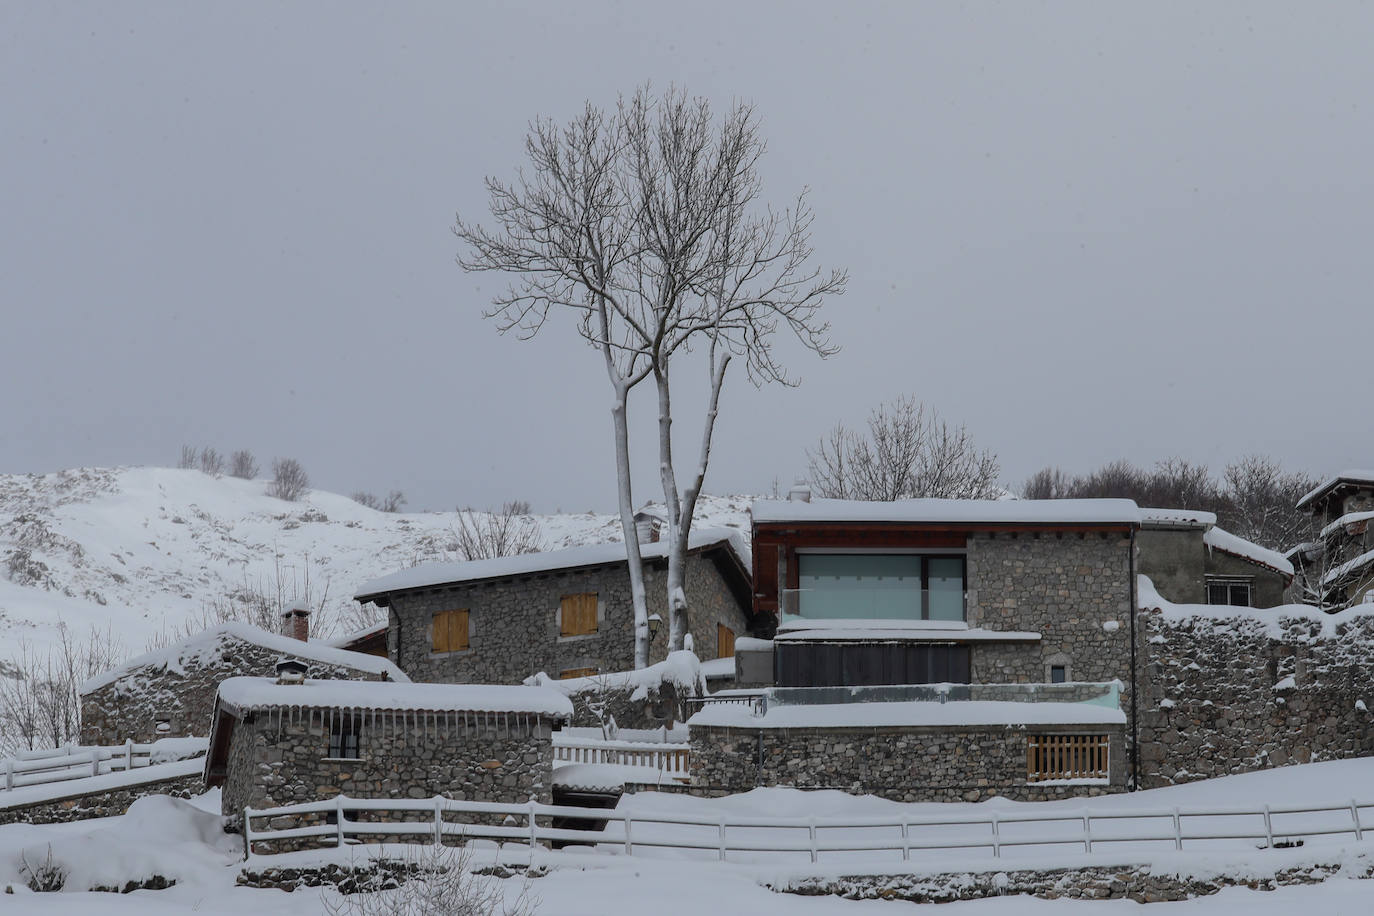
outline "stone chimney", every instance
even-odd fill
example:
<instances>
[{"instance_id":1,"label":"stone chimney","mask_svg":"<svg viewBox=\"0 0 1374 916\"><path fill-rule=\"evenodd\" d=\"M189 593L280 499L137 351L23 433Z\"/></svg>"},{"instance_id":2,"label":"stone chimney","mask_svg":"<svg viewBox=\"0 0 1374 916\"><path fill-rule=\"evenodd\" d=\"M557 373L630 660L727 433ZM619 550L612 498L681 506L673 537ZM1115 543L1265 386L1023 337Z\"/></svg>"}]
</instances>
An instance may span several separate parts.
<instances>
[{"instance_id":1,"label":"stone chimney","mask_svg":"<svg viewBox=\"0 0 1374 916\"><path fill-rule=\"evenodd\" d=\"M637 540L641 544L656 543L660 541L662 529L666 523L666 519L663 508L648 504L643 508L634 514L634 522Z\"/></svg>"},{"instance_id":2,"label":"stone chimney","mask_svg":"<svg viewBox=\"0 0 1374 916\"><path fill-rule=\"evenodd\" d=\"M298 685L303 684L308 668L306 664L299 660L284 656L279 658L275 666L278 684L285 685Z\"/></svg>"},{"instance_id":3,"label":"stone chimney","mask_svg":"<svg viewBox=\"0 0 1374 916\"><path fill-rule=\"evenodd\" d=\"M788 492L788 500L809 503L811 500L812 493L811 489L805 480L799 479Z\"/></svg>"},{"instance_id":4,"label":"stone chimney","mask_svg":"<svg viewBox=\"0 0 1374 916\"><path fill-rule=\"evenodd\" d=\"M309 607L304 601L294 601L282 614L282 634L307 643L309 636L309 620L311 612Z\"/></svg>"}]
</instances>

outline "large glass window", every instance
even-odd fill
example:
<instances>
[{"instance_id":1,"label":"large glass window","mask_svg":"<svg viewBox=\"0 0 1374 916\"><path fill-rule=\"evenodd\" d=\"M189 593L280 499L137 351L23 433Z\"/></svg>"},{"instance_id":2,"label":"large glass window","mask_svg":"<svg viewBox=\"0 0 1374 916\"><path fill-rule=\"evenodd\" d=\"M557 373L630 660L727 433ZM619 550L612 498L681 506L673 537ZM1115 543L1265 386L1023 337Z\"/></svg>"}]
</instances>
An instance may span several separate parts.
<instances>
[{"instance_id":1,"label":"large glass window","mask_svg":"<svg viewBox=\"0 0 1374 916\"><path fill-rule=\"evenodd\" d=\"M798 555L800 596L797 607L801 616L811 618L939 620L962 621L964 617L964 559L960 556L928 556L909 554L835 554L803 553Z\"/></svg>"}]
</instances>

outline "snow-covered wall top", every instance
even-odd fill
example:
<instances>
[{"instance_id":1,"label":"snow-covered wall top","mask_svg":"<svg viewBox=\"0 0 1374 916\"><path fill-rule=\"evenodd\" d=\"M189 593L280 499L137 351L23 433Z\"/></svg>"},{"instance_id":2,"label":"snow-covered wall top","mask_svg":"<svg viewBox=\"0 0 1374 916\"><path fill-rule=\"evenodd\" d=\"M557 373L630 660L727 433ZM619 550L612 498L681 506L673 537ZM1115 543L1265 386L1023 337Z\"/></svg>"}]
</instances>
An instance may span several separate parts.
<instances>
[{"instance_id":1,"label":"snow-covered wall top","mask_svg":"<svg viewBox=\"0 0 1374 916\"><path fill-rule=\"evenodd\" d=\"M1374 511L1360 511L1346 514L1324 527L1321 532L1320 537L1325 539L1338 530L1348 525L1354 525L1374 519Z\"/></svg>"},{"instance_id":2,"label":"snow-covered wall top","mask_svg":"<svg viewBox=\"0 0 1374 916\"><path fill-rule=\"evenodd\" d=\"M1210 547L1275 570L1291 578L1294 574L1294 568L1291 562L1281 554L1244 539L1220 528L1213 527L1203 534L1204 543Z\"/></svg>"},{"instance_id":3,"label":"snow-covered wall top","mask_svg":"<svg viewBox=\"0 0 1374 916\"><path fill-rule=\"evenodd\" d=\"M1374 549L1358 555L1330 570L1322 579L1322 585L1330 585L1340 581L1345 576L1363 569L1374 563Z\"/></svg>"},{"instance_id":4,"label":"snow-covered wall top","mask_svg":"<svg viewBox=\"0 0 1374 916\"><path fill-rule=\"evenodd\" d=\"M722 727L780 729L805 728L858 728L879 727L1041 725L1125 725L1125 714L1120 710L1089 703L984 701L955 701L945 702L917 701L913 702L880 702L821 705L770 706L763 715L755 715L750 707L739 704L707 704L688 721L689 727L717 726Z\"/></svg>"},{"instance_id":5,"label":"snow-covered wall top","mask_svg":"<svg viewBox=\"0 0 1374 916\"><path fill-rule=\"evenodd\" d=\"M1141 507L1140 511L1143 527L1173 527L1208 528L1214 526L1217 520L1215 513L1200 510L1147 507Z\"/></svg>"},{"instance_id":6,"label":"snow-covered wall top","mask_svg":"<svg viewBox=\"0 0 1374 916\"><path fill-rule=\"evenodd\" d=\"M1261 609L1227 605L1175 604L1160 596L1147 576L1137 575L1137 602L1140 609L1159 612L1164 620L1183 623L1191 619L1205 620L1217 629L1231 625L1248 630L1263 629L1274 640L1296 640L1294 628L1285 629L1284 622L1303 622L1316 625L1316 637L1327 639L1336 638L1343 626L1361 618L1374 617L1374 605L1357 605L1335 613L1328 613L1309 605L1293 604Z\"/></svg>"},{"instance_id":7,"label":"snow-covered wall top","mask_svg":"<svg viewBox=\"0 0 1374 916\"><path fill-rule=\"evenodd\" d=\"M366 582L354 592L355 599L361 601L388 593L454 583L518 576L550 571L625 562L626 556L624 543L608 543L507 557L468 561L423 564ZM736 555L746 570L751 566L750 554L744 534L737 528L707 528L694 530L689 537L689 549L699 549L725 542ZM640 544L641 556L645 559L661 558L667 555L668 543L662 541Z\"/></svg>"},{"instance_id":8,"label":"snow-covered wall top","mask_svg":"<svg viewBox=\"0 0 1374 916\"><path fill-rule=\"evenodd\" d=\"M1362 469L1347 469L1339 472L1331 477L1303 496L1295 506L1300 509L1341 483L1346 482L1374 487L1374 470Z\"/></svg>"},{"instance_id":9,"label":"snow-covered wall top","mask_svg":"<svg viewBox=\"0 0 1374 916\"><path fill-rule=\"evenodd\" d=\"M143 668L152 667L184 674L189 663L205 664L218 655L226 639L238 639L285 655L345 666L375 674L385 674L391 681L408 682L409 678L389 660L376 656L339 649L319 641L305 642L243 623L226 623L206 630L181 642L140 655L111 670L90 679L80 686L80 693L87 694Z\"/></svg>"},{"instance_id":10,"label":"snow-covered wall top","mask_svg":"<svg viewBox=\"0 0 1374 916\"><path fill-rule=\"evenodd\" d=\"M573 710L569 698L557 691L540 687L501 685L466 685L307 680L300 684L279 684L273 678L235 677L220 683L219 702L241 711L274 708L321 708L447 712L507 712L533 714L570 719Z\"/></svg>"},{"instance_id":11,"label":"snow-covered wall top","mask_svg":"<svg viewBox=\"0 0 1374 916\"><path fill-rule=\"evenodd\" d=\"M706 692L701 662L692 651L673 651L662 661L642 669L609 673L585 677L555 679L542 671L524 680L526 685L548 688L569 696L587 692L632 689L631 700L642 700L665 683L673 683L680 696L691 696Z\"/></svg>"},{"instance_id":12,"label":"snow-covered wall top","mask_svg":"<svg viewBox=\"0 0 1374 916\"><path fill-rule=\"evenodd\" d=\"M1121 499L993 500L915 499L886 502L851 500L816 499L809 502L794 500L761 500L753 502L752 513L755 522L882 522L980 524L1141 524L1142 513L1133 501Z\"/></svg>"}]
</instances>

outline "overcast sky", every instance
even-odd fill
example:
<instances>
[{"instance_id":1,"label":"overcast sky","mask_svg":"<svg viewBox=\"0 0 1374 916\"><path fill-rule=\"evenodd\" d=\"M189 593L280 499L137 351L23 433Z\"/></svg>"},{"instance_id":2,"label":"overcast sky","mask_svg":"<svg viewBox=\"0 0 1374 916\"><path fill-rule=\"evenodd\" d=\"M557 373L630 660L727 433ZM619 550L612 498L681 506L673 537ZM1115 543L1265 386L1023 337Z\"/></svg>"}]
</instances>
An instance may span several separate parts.
<instances>
[{"instance_id":1,"label":"overcast sky","mask_svg":"<svg viewBox=\"0 0 1374 916\"><path fill-rule=\"evenodd\" d=\"M1374 224L1374 5L1314 4L603 3L551 4L116 4L4 3L0 17L0 472L43 472L81 465L173 464L183 442L299 459L325 490L405 490L414 509L530 499L539 511L615 508L608 386L598 357L561 322L530 343L502 336L480 314L500 280L464 274L454 263L453 215L485 216L484 175L513 176L531 117L569 118L587 99L607 106L642 82L676 83L724 108L737 98L755 102L770 146L762 168L768 197L781 203L810 186L818 264L849 268L850 292L827 305L839 356L788 353L802 386L753 390L741 373L727 384L708 491L762 493L804 471L804 450L838 420L860 421L874 404L906 392L925 400L999 454L1008 484L1051 462L1080 472L1122 456L1144 464L1172 455L1220 466L1255 451L1317 474L1372 464L1370 253ZM638 500L654 497L653 404L647 387L638 408ZM681 427L695 426L686 371L678 382Z\"/></svg>"}]
</instances>

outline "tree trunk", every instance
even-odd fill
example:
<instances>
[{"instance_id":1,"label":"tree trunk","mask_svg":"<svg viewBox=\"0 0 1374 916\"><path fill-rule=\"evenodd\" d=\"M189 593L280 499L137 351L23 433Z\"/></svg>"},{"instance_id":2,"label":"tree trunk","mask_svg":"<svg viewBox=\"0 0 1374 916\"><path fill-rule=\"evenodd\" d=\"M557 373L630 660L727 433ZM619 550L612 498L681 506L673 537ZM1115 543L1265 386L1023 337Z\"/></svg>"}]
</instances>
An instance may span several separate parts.
<instances>
[{"instance_id":1,"label":"tree trunk","mask_svg":"<svg viewBox=\"0 0 1374 916\"><path fill-rule=\"evenodd\" d=\"M627 402L628 390L620 387L617 391L617 399L612 411L615 434L616 461L618 482L618 498L623 532L625 540L633 610L634 638L634 665L636 669L647 667L649 663L650 645L646 597L643 578L643 566L634 521L628 445Z\"/></svg>"}]
</instances>

